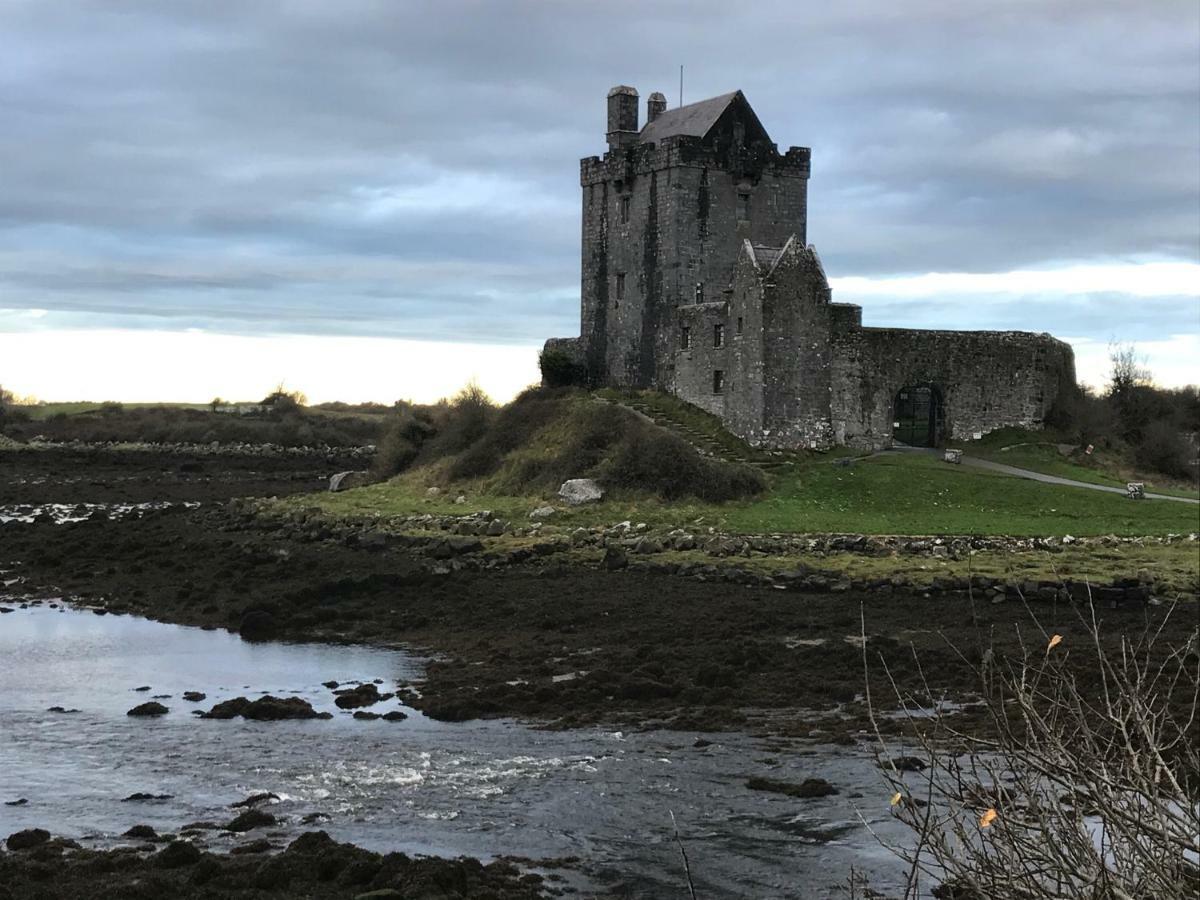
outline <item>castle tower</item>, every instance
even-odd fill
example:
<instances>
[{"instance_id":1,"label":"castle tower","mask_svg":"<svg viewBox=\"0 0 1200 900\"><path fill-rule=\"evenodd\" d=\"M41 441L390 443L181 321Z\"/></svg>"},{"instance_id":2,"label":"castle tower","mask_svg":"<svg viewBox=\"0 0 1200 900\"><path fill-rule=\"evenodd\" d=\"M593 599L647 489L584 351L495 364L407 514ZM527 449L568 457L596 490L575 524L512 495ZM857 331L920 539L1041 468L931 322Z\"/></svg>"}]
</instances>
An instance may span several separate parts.
<instances>
[{"instance_id":1,"label":"castle tower","mask_svg":"<svg viewBox=\"0 0 1200 900\"><path fill-rule=\"evenodd\" d=\"M670 110L663 94L655 91L647 99L647 123L638 129L638 91L622 84L609 90L607 101L607 154L581 160L583 200L582 271L582 350L593 382L673 390L683 306L726 302L736 259L743 240L780 247L793 235L804 245L810 151L795 146L781 155L740 90Z\"/></svg>"}]
</instances>

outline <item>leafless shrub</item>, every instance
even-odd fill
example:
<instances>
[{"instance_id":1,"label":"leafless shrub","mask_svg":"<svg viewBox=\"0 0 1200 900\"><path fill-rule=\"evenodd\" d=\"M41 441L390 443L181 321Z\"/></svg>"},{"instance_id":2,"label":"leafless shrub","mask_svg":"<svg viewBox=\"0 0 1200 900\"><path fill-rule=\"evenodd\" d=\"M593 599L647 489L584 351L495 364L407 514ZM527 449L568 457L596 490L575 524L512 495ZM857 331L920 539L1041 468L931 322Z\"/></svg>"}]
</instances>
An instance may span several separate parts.
<instances>
[{"instance_id":1,"label":"leafless shrub","mask_svg":"<svg viewBox=\"0 0 1200 900\"><path fill-rule=\"evenodd\" d=\"M1021 655L1000 660L986 647L972 666L984 709L983 727L959 728L954 715L922 713L929 696L918 702L891 683L927 767L904 775L886 762L894 756L876 726L882 772L890 787L893 813L911 829L912 843L886 846L908 865L903 898L933 897L948 900L1184 900L1200 893L1200 755L1195 738L1200 690L1200 639L1194 629L1184 646L1166 646L1160 635L1171 615L1196 615L1193 601L1172 609L1137 637L1105 637L1090 598L1077 608L1084 640L1046 632L1029 611L1038 637L1021 640ZM851 881L852 897L875 896ZM871 661L864 642L864 669ZM877 712L867 695L873 723Z\"/></svg>"}]
</instances>

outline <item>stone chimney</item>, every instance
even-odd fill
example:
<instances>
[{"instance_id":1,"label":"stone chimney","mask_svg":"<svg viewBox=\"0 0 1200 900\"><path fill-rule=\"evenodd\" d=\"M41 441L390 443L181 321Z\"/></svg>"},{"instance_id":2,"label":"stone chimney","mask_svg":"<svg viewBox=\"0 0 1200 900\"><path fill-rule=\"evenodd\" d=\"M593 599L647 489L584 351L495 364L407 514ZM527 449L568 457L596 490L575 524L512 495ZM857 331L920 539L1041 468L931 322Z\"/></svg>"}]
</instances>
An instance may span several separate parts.
<instances>
[{"instance_id":1,"label":"stone chimney","mask_svg":"<svg viewBox=\"0 0 1200 900\"><path fill-rule=\"evenodd\" d=\"M616 149L636 142L638 131L638 91L630 86L619 85L609 90L607 98L607 139L610 149Z\"/></svg>"},{"instance_id":2,"label":"stone chimney","mask_svg":"<svg viewBox=\"0 0 1200 900\"><path fill-rule=\"evenodd\" d=\"M667 106L667 102L663 93L659 92L654 92L648 97L647 104L647 124L654 122L658 116L665 112Z\"/></svg>"}]
</instances>

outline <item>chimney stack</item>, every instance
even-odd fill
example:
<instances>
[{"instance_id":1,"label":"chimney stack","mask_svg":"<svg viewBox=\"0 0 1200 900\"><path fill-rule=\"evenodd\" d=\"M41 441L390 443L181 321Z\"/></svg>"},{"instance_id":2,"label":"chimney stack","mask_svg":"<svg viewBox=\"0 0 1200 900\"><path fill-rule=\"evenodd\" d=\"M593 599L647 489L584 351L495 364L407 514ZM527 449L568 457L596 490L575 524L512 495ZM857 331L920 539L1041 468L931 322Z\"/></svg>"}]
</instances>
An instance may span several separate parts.
<instances>
[{"instance_id":1,"label":"chimney stack","mask_svg":"<svg viewBox=\"0 0 1200 900\"><path fill-rule=\"evenodd\" d=\"M638 131L638 91L630 86L619 85L609 90L607 98L607 139L611 149L616 149L636 142Z\"/></svg>"},{"instance_id":2,"label":"chimney stack","mask_svg":"<svg viewBox=\"0 0 1200 900\"><path fill-rule=\"evenodd\" d=\"M663 93L659 92L654 92L648 97L647 104L647 124L654 122L667 108L667 102Z\"/></svg>"}]
</instances>

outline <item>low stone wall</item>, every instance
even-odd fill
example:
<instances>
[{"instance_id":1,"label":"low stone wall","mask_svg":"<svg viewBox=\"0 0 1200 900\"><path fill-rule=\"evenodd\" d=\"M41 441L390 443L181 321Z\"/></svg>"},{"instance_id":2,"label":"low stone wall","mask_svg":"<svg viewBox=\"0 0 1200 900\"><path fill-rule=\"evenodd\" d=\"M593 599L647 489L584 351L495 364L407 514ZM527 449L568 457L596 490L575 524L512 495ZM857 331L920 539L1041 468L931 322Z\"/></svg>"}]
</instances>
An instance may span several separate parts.
<instances>
[{"instance_id":1,"label":"low stone wall","mask_svg":"<svg viewBox=\"0 0 1200 900\"><path fill-rule=\"evenodd\" d=\"M48 450L92 452L176 454L190 456L257 456L275 458L368 459L375 455L376 449L374 445L347 447L313 446L287 446L270 443L187 443L119 442L52 441L35 438L26 443L7 440L0 444L0 449L14 452Z\"/></svg>"},{"instance_id":2,"label":"low stone wall","mask_svg":"<svg viewBox=\"0 0 1200 900\"><path fill-rule=\"evenodd\" d=\"M316 507L279 516L267 510L265 518L297 540L342 540L354 546L380 551L402 548L427 555L433 571L447 574L461 568L492 568L536 562L554 566L553 556L571 551L602 551L601 568L649 571L682 577L810 592L944 593L979 591L982 598L992 600L1081 601L1090 594L1097 603L1148 602L1155 596L1152 572L1131 573L1103 586L1070 579L1056 581L937 575L922 582L903 576L858 578L810 565L813 558L852 554L868 557L906 556L931 559L961 559L980 551L1019 553L1060 553L1071 547L1113 548L1198 543L1197 533L1156 537L1074 536L1022 538L963 536L920 537L847 534L792 535L788 534L736 535L713 532L699 534L680 529L662 532L641 523L622 522L609 526L577 527L506 521L486 511L460 516L424 514L377 519L350 517L332 518ZM779 558L779 571L743 568L738 559ZM250 519L264 518L264 507L252 500L233 504ZM713 561L679 561L664 555L676 551L699 551ZM506 537L527 539L520 547L497 540ZM789 556L803 556L808 562L786 560Z\"/></svg>"}]
</instances>

